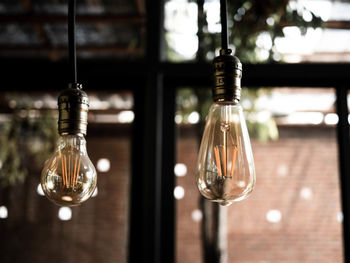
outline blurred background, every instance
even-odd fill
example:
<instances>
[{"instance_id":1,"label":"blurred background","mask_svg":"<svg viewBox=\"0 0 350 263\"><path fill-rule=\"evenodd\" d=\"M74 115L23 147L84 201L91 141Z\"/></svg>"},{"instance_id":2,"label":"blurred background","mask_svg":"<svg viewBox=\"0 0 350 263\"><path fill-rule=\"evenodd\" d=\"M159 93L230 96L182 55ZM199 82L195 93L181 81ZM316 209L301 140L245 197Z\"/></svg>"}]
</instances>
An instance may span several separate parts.
<instances>
[{"instance_id":1,"label":"blurred background","mask_svg":"<svg viewBox=\"0 0 350 263\"><path fill-rule=\"evenodd\" d=\"M295 85L292 77L289 85L259 85L249 77L242 83L254 83L244 88L241 103L244 108L252 143L257 175L256 189L249 199L223 209L202 199L195 184L196 160L206 115L212 102L210 72L201 80L200 68L208 69L220 46L220 5L218 0L169 0L156 2L141 0L77 0L77 25L78 73L90 99L89 125L87 138L89 155L98 172L98 187L90 200L79 207L57 207L46 199L39 183L41 170L45 161L53 153L57 137L57 96L67 83L67 0L0 0L0 68L3 75L0 91L0 262L101 262L134 262L137 254L148 255L147 246L138 248L138 244L147 244L147 238L159 240L156 233L149 235L143 229L148 214L147 209L155 209L149 200L136 200L149 192L141 182L158 179L139 173L144 160L138 159L144 151L143 141L153 137L139 125L148 122L134 112L148 106L146 97L141 99L137 92L150 86L148 65L153 65L160 72L169 72L176 79L184 79L165 87L161 100L173 107L170 130L164 130L164 140L174 142L169 154L162 157L168 168L162 175L170 198L161 210L160 219L169 210L171 218L161 222L172 251L164 250L161 258L168 262L189 263L280 263L284 262L315 263L344 262L341 193L342 184L339 166L339 148L348 146L339 144L336 86L345 79L318 86L308 79L309 85ZM246 65L260 65L261 74L248 74L262 78L264 66L268 69L287 64L326 65L320 76L338 64L345 73L350 61L350 2L334 0L265 0L228 1L228 18L230 47L243 63L243 76ZM158 12L160 38L151 33L152 7ZM143 262L166 262L147 258ZM350 100L346 86L345 104ZM192 71L196 78L188 78ZM142 187L144 195L137 193Z\"/></svg>"}]
</instances>

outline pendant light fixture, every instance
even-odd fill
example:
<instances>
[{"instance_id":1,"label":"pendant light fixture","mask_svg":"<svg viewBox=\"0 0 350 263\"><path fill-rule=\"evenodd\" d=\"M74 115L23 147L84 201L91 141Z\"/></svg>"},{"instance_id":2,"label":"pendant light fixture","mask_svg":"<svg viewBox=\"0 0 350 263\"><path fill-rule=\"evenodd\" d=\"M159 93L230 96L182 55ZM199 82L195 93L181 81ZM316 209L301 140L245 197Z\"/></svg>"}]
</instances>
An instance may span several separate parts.
<instances>
[{"instance_id":1,"label":"pendant light fixture","mask_svg":"<svg viewBox=\"0 0 350 263\"><path fill-rule=\"evenodd\" d=\"M214 102L211 106L208 114L199 152L196 179L197 186L200 192L203 196L211 201L216 202L224 206L228 206L233 202L245 199L254 189L256 178L253 156L249 137L242 109L239 103L241 92L242 65L237 57L231 55L231 51L228 47L227 8L226 0L220 0L221 10L221 36L222 48L219 56L214 58L213 64L214 68L214 79L213 98Z\"/></svg>"},{"instance_id":2,"label":"pendant light fixture","mask_svg":"<svg viewBox=\"0 0 350 263\"><path fill-rule=\"evenodd\" d=\"M60 135L55 152L52 156L46 163L42 171L41 178L41 184L46 197L57 205L70 206L78 205L88 199L93 193L96 187L97 179L96 169L87 155L85 135L87 131L87 123L89 102L87 94L82 89L82 85L77 82L76 50L75 29L76 0L68 0L68 36L70 76L70 83L67 89L63 90L58 98L58 108L59 112L58 131Z\"/></svg>"}]
</instances>

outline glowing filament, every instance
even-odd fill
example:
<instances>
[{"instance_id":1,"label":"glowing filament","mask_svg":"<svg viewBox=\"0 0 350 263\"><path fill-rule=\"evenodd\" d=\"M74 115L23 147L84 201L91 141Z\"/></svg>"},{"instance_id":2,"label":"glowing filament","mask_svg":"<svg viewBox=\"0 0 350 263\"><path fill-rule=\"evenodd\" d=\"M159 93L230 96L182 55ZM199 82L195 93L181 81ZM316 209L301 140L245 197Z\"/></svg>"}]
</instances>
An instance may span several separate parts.
<instances>
[{"instance_id":1,"label":"glowing filament","mask_svg":"<svg viewBox=\"0 0 350 263\"><path fill-rule=\"evenodd\" d=\"M228 149L232 151L230 152L226 151L227 146L215 146L214 148L215 162L218 170L218 174L221 178L223 176L228 178L227 173L227 169L231 168L230 170L229 177L232 177L234 173L235 164L237 153L237 146L232 146ZM230 168L227 159L228 155L226 154L231 153L231 166Z\"/></svg>"},{"instance_id":2,"label":"glowing filament","mask_svg":"<svg viewBox=\"0 0 350 263\"><path fill-rule=\"evenodd\" d=\"M67 157L64 155L62 155L61 163L62 165L62 170L63 186L67 188L73 187L77 185L78 177L80 169L81 160L82 159L78 156L77 155L74 161L74 157L68 156L68 163L67 161Z\"/></svg>"}]
</instances>

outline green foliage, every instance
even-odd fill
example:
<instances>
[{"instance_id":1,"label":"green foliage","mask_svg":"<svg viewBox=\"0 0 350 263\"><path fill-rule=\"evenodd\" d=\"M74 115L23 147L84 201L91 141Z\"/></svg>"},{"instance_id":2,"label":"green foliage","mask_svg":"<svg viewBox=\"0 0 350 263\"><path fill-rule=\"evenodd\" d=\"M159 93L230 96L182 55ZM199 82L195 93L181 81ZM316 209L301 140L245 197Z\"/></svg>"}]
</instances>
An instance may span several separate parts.
<instances>
[{"instance_id":1,"label":"green foliage","mask_svg":"<svg viewBox=\"0 0 350 263\"><path fill-rule=\"evenodd\" d=\"M278 139L278 130L277 126L275 122L271 117L268 112L264 112L260 110L257 106L257 99L261 96L270 94L270 89L266 89L262 88L258 89L252 89L242 88L242 95L243 99L242 103L244 107L244 111L246 116L247 127L251 138L254 138L260 141L265 142ZM262 118L258 116L266 115Z\"/></svg>"},{"instance_id":2,"label":"green foliage","mask_svg":"<svg viewBox=\"0 0 350 263\"><path fill-rule=\"evenodd\" d=\"M54 146L57 138L57 131L55 119L50 112L42 111L39 116L34 116L37 112L30 109L24 109L20 110L16 110L11 116L11 120L0 125L0 159L1 163L0 172L0 187L9 187L23 182L33 166L40 167L53 151Z\"/></svg>"},{"instance_id":3,"label":"green foliage","mask_svg":"<svg viewBox=\"0 0 350 263\"><path fill-rule=\"evenodd\" d=\"M21 150L18 146L17 141L18 133L18 129L14 128L12 125L8 125L8 127L4 127L1 129L0 144L1 145L0 150L1 169L0 170L0 186L3 187L11 186L23 182L27 174L27 170L21 165L20 154L19 154Z\"/></svg>"},{"instance_id":4,"label":"green foliage","mask_svg":"<svg viewBox=\"0 0 350 263\"><path fill-rule=\"evenodd\" d=\"M301 34L305 34L309 27L315 28L324 26L321 18L305 8L301 6L291 5L289 0L241 0L239 1L228 1L228 21L230 37L229 42L234 45L235 55L239 57L242 62L249 63L273 61L280 57L275 47L275 38L284 36L283 28L287 26L297 26L300 30ZM202 19L200 27L203 28L204 36L203 54L214 51L221 46L220 34L212 34L208 32L206 20ZM268 49L269 54L268 58L263 58L259 57L260 48L256 45L258 37L262 33L267 34L271 39L271 45ZM306 22L305 15L308 17Z\"/></svg>"}]
</instances>

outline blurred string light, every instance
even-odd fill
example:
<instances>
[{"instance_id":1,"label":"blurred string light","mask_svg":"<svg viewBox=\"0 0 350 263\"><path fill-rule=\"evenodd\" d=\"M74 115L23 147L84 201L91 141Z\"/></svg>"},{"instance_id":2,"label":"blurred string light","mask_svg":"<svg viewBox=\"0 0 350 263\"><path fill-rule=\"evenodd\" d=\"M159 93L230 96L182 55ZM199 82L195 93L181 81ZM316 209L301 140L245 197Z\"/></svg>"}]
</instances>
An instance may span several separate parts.
<instances>
[{"instance_id":1,"label":"blurred string light","mask_svg":"<svg viewBox=\"0 0 350 263\"><path fill-rule=\"evenodd\" d=\"M174 197L178 200L183 199L185 194L185 191L183 187L181 186L176 186L174 189Z\"/></svg>"},{"instance_id":2,"label":"blurred string light","mask_svg":"<svg viewBox=\"0 0 350 263\"><path fill-rule=\"evenodd\" d=\"M183 118L181 114L176 114L175 119L175 123L177 124L181 124L183 120Z\"/></svg>"},{"instance_id":3,"label":"blurred string light","mask_svg":"<svg viewBox=\"0 0 350 263\"><path fill-rule=\"evenodd\" d=\"M42 188L41 184L39 183L37 187L37 191L38 195L42 196L46 196L45 195Z\"/></svg>"},{"instance_id":4,"label":"blurred string light","mask_svg":"<svg viewBox=\"0 0 350 263\"><path fill-rule=\"evenodd\" d=\"M311 199L313 195L312 190L308 187L303 187L300 192L300 197L303 199L307 200Z\"/></svg>"},{"instance_id":5,"label":"blurred string light","mask_svg":"<svg viewBox=\"0 0 350 263\"><path fill-rule=\"evenodd\" d=\"M333 113L328 113L330 114L326 114L324 120L325 124L330 125L334 125L338 123L339 118L337 114Z\"/></svg>"},{"instance_id":6,"label":"blurred string light","mask_svg":"<svg viewBox=\"0 0 350 263\"><path fill-rule=\"evenodd\" d=\"M8 210L6 206L0 206L0 219L6 219L8 216Z\"/></svg>"},{"instance_id":7,"label":"blurred string light","mask_svg":"<svg viewBox=\"0 0 350 263\"><path fill-rule=\"evenodd\" d=\"M126 111L121 111L118 115L118 122L121 123L132 123L134 119L134 112L130 110Z\"/></svg>"},{"instance_id":8,"label":"blurred string light","mask_svg":"<svg viewBox=\"0 0 350 263\"><path fill-rule=\"evenodd\" d=\"M203 214L201 210L197 209L196 209L192 211L191 216L193 221L196 222L200 222L202 220L203 216Z\"/></svg>"},{"instance_id":9,"label":"blurred string light","mask_svg":"<svg viewBox=\"0 0 350 263\"><path fill-rule=\"evenodd\" d=\"M286 165L282 164L280 164L277 169L277 175L281 177L285 177L288 173L288 167Z\"/></svg>"},{"instance_id":10,"label":"blurred string light","mask_svg":"<svg viewBox=\"0 0 350 263\"><path fill-rule=\"evenodd\" d=\"M108 172L110 169L110 160L106 158L102 158L97 161L97 170L100 172Z\"/></svg>"},{"instance_id":11,"label":"blurred string light","mask_svg":"<svg viewBox=\"0 0 350 263\"><path fill-rule=\"evenodd\" d=\"M282 215L280 211L278 210L269 210L266 214L266 220L271 223L277 223L281 221L282 217Z\"/></svg>"},{"instance_id":12,"label":"blurred string light","mask_svg":"<svg viewBox=\"0 0 350 263\"><path fill-rule=\"evenodd\" d=\"M174 172L176 176L181 177L185 176L187 173L187 166L185 164L181 163L177 163L174 168Z\"/></svg>"},{"instance_id":13,"label":"blurred string light","mask_svg":"<svg viewBox=\"0 0 350 263\"><path fill-rule=\"evenodd\" d=\"M275 21L273 17L269 17L266 19L266 23L270 26L273 26L275 23Z\"/></svg>"},{"instance_id":14,"label":"blurred string light","mask_svg":"<svg viewBox=\"0 0 350 263\"><path fill-rule=\"evenodd\" d=\"M200 116L198 112L194 111L190 113L187 118L188 123L193 124L195 124L199 122L200 118Z\"/></svg>"},{"instance_id":15,"label":"blurred string light","mask_svg":"<svg viewBox=\"0 0 350 263\"><path fill-rule=\"evenodd\" d=\"M64 206L62 207L60 207L58 213L58 218L63 221L66 221L71 220L72 216L72 212L71 208Z\"/></svg>"}]
</instances>

